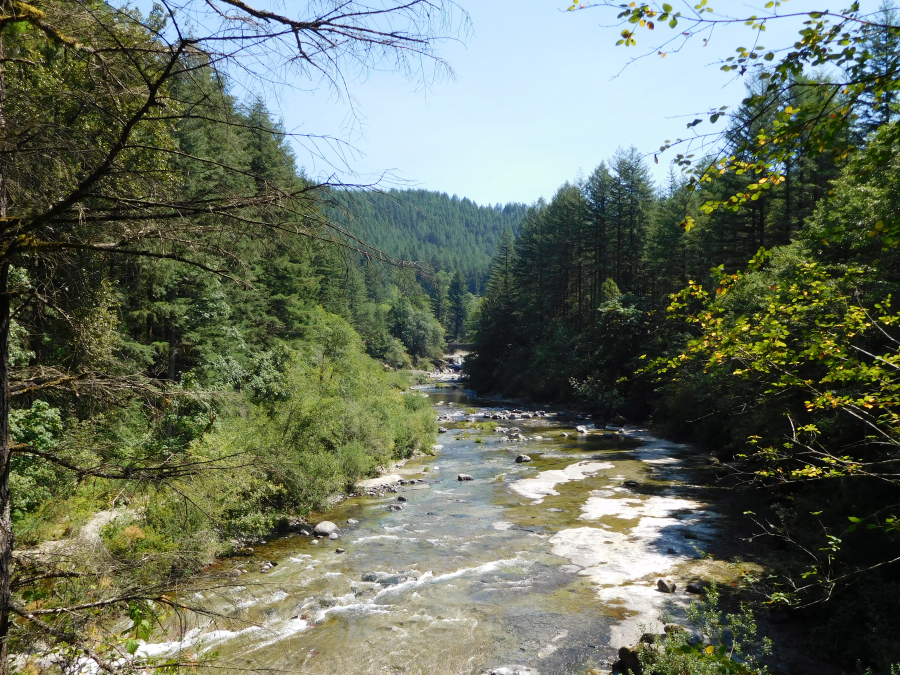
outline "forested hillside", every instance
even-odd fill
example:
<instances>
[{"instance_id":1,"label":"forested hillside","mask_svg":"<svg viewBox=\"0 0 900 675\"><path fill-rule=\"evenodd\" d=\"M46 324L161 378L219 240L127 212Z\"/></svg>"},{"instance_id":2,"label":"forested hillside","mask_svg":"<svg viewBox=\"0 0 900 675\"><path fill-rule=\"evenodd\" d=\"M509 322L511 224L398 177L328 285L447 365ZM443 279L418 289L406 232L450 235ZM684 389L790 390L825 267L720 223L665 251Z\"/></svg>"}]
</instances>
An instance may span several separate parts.
<instances>
[{"instance_id":1,"label":"forested hillside","mask_svg":"<svg viewBox=\"0 0 900 675\"><path fill-rule=\"evenodd\" d=\"M156 617L171 608L180 581L250 539L290 526L392 461L430 450L437 429L428 402L410 391L410 367L441 355L445 333L412 267L388 259L326 219L329 186L298 172L289 137L258 99L234 97L228 67L254 78L260 62L335 73L354 45L390 56L411 43L424 64L430 57L436 7L413 1L379 19L395 22L404 36L384 44L370 34L354 3L294 31L284 53L278 33L250 19L256 10L244 4L221 11L212 3L183 3L177 15L156 4L149 15L107 3L0 3L3 60L0 66L0 239L0 673L9 673L9 653L70 655L103 672L144 667L127 660ZM97 540L87 547L75 535L90 522ZM337 24L344 33L339 47L325 37ZM270 12L265 20L291 24L290 19Z\"/></svg>"},{"instance_id":2,"label":"forested hillside","mask_svg":"<svg viewBox=\"0 0 900 675\"><path fill-rule=\"evenodd\" d=\"M395 257L423 263L433 271L443 271L451 275L457 270L462 271L471 294L482 295L490 264L504 230L517 231L526 209L525 205L512 203L504 205L480 206L468 199L425 190L390 190L385 192L354 192L338 198L346 209L334 214L337 219L373 246Z\"/></svg>"},{"instance_id":3,"label":"forested hillside","mask_svg":"<svg viewBox=\"0 0 900 675\"><path fill-rule=\"evenodd\" d=\"M755 537L787 555L767 580L755 580L753 588L768 604L793 608L810 623L816 652L850 668L888 674L900 659L900 644L890 630L900 581L900 480L900 418L897 414L898 332L898 204L900 200L900 124L895 93L900 86L895 66L900 34L896 13L888 7L875 19L843 18L839 33L814 13L794 51L765 55L739 50L722 68L748 70L747 98L728 118L715 155L677 155L683 169L660 186L650 181L647 159L634 149L621 149L583 180L563 185L552 198L529 207L517 239L504 239L495 258L476 331L476 352L465 365L476 389L567 403L608 421L618 415L700 445L726 466L721 485L755 487ZM624 44L651 20L703 26L705 18L685 19L671 10L634 4L624 11ZM809 63L835 63L841 76L815 80ZM697 663L674 660L657 672L704 672ZM727 115L712 111L711 124Z\"/></svg>"}]
</instances>

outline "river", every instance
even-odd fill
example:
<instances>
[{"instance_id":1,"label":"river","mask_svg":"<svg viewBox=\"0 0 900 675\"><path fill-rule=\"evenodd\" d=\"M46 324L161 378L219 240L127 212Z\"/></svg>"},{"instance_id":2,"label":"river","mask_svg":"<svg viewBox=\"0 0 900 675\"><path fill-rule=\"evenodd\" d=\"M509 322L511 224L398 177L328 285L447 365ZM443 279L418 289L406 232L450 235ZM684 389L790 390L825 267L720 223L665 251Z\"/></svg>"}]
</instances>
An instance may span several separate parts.
<instances>
[{"instance_id":1,"label":"river","mask_svg":"<svg viewBox=\"0 0 900 675\"><path fill-rule=\"evenodd\" d=\"M247 572L227 585L216 584L189 600L219 612L218 618L192 617L171 627L168 639L140 646L139 655L186 659L216 653L216 667L349 675L381 673L471 675L489 672L559 674L605 671L619 646L633 643L662 610L678 613L689 598L682 592L687 571L717 533L716 517L703 501L703 489L683 483L697 457L689 448L663 441L635 428L618 431L594 428L590 420L560 420L556 415L500 421L484 417L512 407L493 399L481 400L455 385L419 387L432 401L444 427L435 456L418 457L389 472L405 482L382 495L351 497L321 516L342 528L338 541L295 535L255 546L251 557L228 560L225 568ZM525 440L506 442L490 425L518 428ZM670 596L656 589L657 577L677 579L678 591ZM529 454L531 462L516 463L518 454ZM472 481L456 480L460 473L471 475ZM277 564L264 574L266 560Z\"/></svg>"}]
</instances>

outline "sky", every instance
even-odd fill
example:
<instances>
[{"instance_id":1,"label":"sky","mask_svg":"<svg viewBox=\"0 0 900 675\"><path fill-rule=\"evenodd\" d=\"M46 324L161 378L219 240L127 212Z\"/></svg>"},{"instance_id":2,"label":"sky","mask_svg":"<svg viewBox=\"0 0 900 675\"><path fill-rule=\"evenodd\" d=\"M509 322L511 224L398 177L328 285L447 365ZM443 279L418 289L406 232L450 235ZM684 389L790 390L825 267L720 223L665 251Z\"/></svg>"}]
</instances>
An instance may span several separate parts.
<instances>
[{"instance_id":1,"label":"sky","mask_svg":"<svg viewBox=\"0 0 900 675\"><path fill-rule=\"evenodd\" d=\"M654 164L651 155L666 140L690 135L685 125L698 114L723 105L736 106L744 96L744 82L720 71L716 61L733 53L736 46L749 46L754 34L742 26L718 31L706 47L700 40L690 40L680 52L628 62L657 45L652 39L673 35L668 28L642 34L638 47L616 47L615 12L598 8L566 13L566 0L457 0L471 18L471 31L439 45L438 52L452 67L456 76L424 86L397 73L375 72L347 84L353 101L326 87L305 85L292 89L255 90L290 132L331 136L349 144L343 165L332 151L317 157L305 143L296 142L297 161L315 178L332 175L348 183L370 183L380 179L383 187L395 185L435 190L470 198L480 204L533 201L551 197L563 182L587 174L622 147L633 145L646 154L656 181L665 180L673 150ZM768 48L794 43L798 21L772 24L761 42ZM750 4L737 0L710 0L717 9L736 15L763 13L763 0ZM785 11L829 8L828 0L791 0Z\"/></svg>"}]
</instances>

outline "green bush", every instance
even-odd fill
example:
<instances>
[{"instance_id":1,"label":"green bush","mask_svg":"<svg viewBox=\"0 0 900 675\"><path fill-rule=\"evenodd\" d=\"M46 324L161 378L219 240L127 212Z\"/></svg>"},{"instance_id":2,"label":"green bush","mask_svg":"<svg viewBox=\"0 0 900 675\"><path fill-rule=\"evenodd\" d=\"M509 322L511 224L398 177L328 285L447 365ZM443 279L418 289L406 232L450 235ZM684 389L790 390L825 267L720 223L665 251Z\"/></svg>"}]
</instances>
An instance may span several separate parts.
<instances>
[{"instance_id":1,"label":"green bush","mask_svg":"<svg viewBox=\"0 0 900 675\"><path fill-rule=\"evenodd\" d=\"M757 627L752 610L744 604L737 614L724 614L718 609L719 594L714 584L705 591L704 600L689 607L688 617L708 639L708 644L693 644L689 632L678 630L667 632L666 637L659 645L640 650L640 660L645 672L657 675L763 675L769 672L763 662L771 653L771 641L767 638L757 639Z\"/></svg>"}]
</instances>

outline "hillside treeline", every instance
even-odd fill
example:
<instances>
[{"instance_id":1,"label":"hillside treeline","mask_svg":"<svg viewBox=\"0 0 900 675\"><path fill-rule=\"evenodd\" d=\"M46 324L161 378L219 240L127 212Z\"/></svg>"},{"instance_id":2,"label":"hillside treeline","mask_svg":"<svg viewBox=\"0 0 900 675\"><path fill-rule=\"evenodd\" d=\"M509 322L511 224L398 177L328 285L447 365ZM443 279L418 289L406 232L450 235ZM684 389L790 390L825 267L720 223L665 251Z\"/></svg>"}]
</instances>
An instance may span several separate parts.
<instances>
[{"instance_id":1,"label":"hillside treeline","mask_svg":"<svg viewBox=\"0 0 900 675\"><path fill-rule=\"evenodd\" d=\"M504 229L517 230L526 209L526 205L514 203L480 206L469 199L421 189L395 190L381 192L345 193L337 196L337 200L344 208L333 211L335 221L344 223L371 245L395 257L422 263L432 272L445 272L441 284L446 287L456 271L461 271L467 285L465 291L477 296L483 295L492 260Z\"/></svg>"},{"instance_id":2,"label":"hillside treeline","mask_svg":"<svg viewBox=\"0 0 900 675\"><path fill-rule=\"evenodd\" d=\"M710 171L711 178L698 183L673 175L663 186L652 183L645 159L633 149L621 150L582 180L563 185L549 201L539 201L527 211L517 238L507 233L495 258L476 330L476 352L465 365L475 389L568 404L605 421L619 415L707 449L741 482L763 489L755 532L775 551L790 551L781 569L768 580L754 582L759 598L815 620L809 650L836 658L850 669L860 663L885 673L900 659L900 645L890 629L900 582L900 482L900 420L897 416L898 315L897 205L900 201L900 124L883 111L873 130L870 114L843 131L842 143L855 145L856 153L808 155L800 151L778 161L762 162L748 150L761 128L764 109L751 98L732 118L722 154L753 169Z\"/></svg>"},{"instance_id":3,"label":"hillside treeline","mask_svg":"<svg viewBox=\"0 0 900 675\"><path fill-rule=\"evenodd\" d=\"M442 354L446 333L413 265L391 260L327 219L333 186L317 183L298 169L290 138L259 100L234 97L225 65L239 66L240 45L252 36L254 57L278 57L264 46L279 35L248 28L237 16L246 6L215 14L212 3L185 4L173 15L157 4L149 15L106 3L2 3L3 72L0 81L3 157L0 167L0 435L0 672L8 672L8 653L59 655L61 668L132 668L129 657L159 615L173 608L172 592L186 577L249 540L295 524L309 513L399 458L430 451L437 428L426 398L410 391L412 366L426 365ZM427 57L427 20L413 31L417 53ZM329 21L361 22L351 1ZM321 22L310 22L291 37L318 40ZM417 15L419 3L404 3L397 20ZM327 46L304 59L337 57ZM364 30L342 44L369 44ZM384 50L403 47L405 37Z\"/></svg>"}]
</instances>

